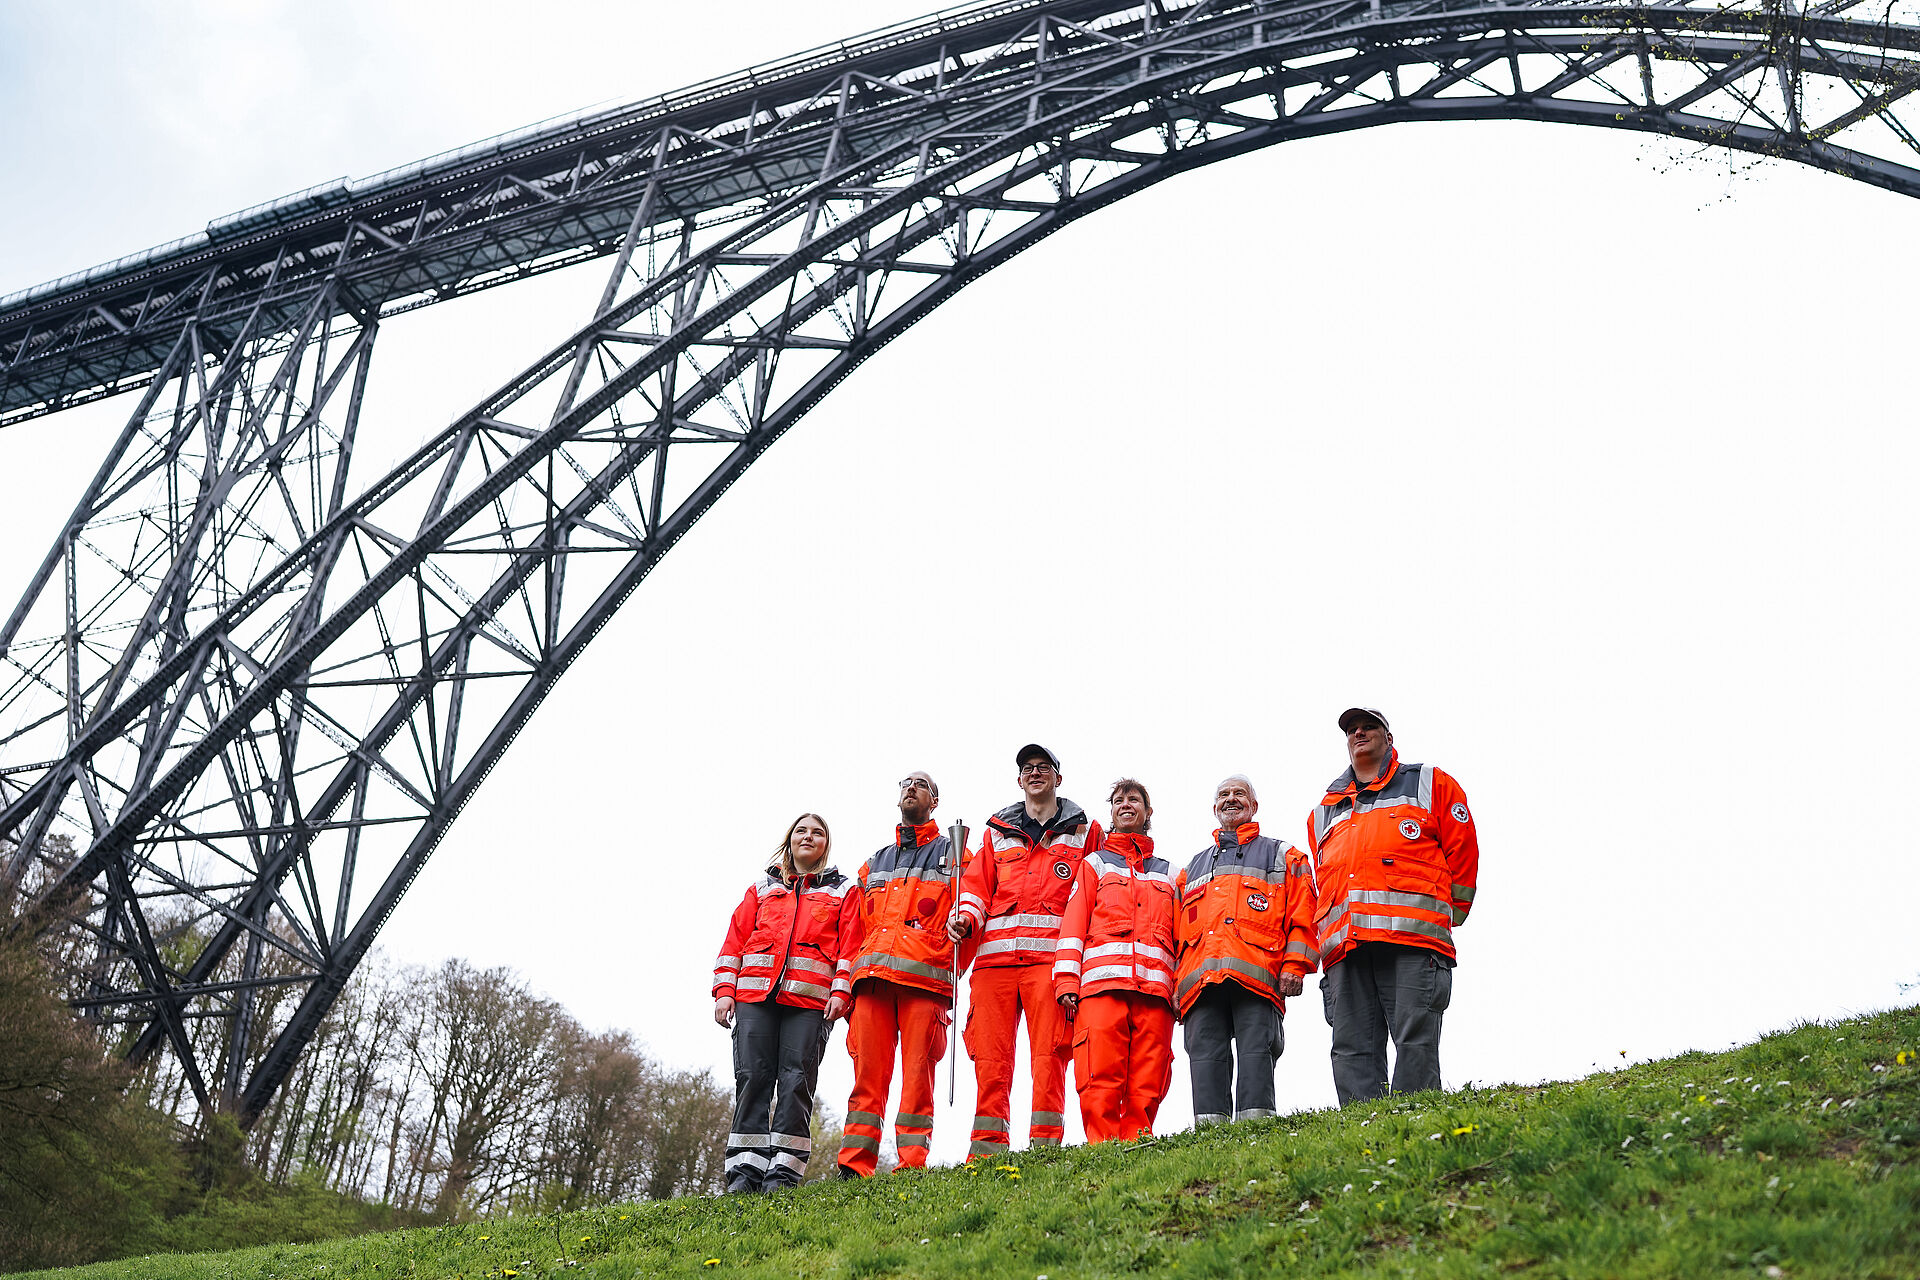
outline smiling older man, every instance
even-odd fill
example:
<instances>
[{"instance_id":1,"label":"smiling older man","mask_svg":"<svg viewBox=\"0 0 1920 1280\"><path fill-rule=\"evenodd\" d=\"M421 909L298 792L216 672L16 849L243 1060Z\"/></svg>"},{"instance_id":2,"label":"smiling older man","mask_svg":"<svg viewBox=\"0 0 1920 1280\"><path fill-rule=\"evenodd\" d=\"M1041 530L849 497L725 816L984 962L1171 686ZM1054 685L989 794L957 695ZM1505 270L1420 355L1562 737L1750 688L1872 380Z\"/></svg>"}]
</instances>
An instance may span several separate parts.
<instances>
[{"instance_id":1,"label":"smiling older man","mask_svg":"<svg viewBox=\"0 0 1920 1280\"><path fill-rule=\"evenodd\" d=\"M1305 976L1315 968L1313 877L1307 855L1285 841L1259 834L1255 788L1245 776L1235 774L1218 784L1213 810L1219 825L1212 845L1194 857L1176 879L1176 936L1179 954L1175 996L1190 1065L1196 1125L1275 1115L1275 1065L1284 1048L1283 1023L1286 996L1301 994Z\"/></svg>"},{"instance_id":2,"label":"smiling older man","mask_svg":"<svg viewBox=\"0 0 1920 1280\"><path fill-rule=\"evenodd\" d=\"M1318 871L1317 937L1324 973L1321 984L1327 1019L1333 1030L1331 1059L1340 1104L1379 1098L1388 1091L1387 1043L1390 1036L1396 1053L1390 1088L1397 1093L1441 1088L1438 1046L1443 1016L1450 1002L1455 954L1452 931L1466 919L1477 889L1478 837L1463 790L1451 776L1430 765L1401 763L1384 713L1356 706L1342 713L1337 723L1346 737L1350 768L1333 782L1309 819L1309 836Z\"/></svg>"}]
</instances>

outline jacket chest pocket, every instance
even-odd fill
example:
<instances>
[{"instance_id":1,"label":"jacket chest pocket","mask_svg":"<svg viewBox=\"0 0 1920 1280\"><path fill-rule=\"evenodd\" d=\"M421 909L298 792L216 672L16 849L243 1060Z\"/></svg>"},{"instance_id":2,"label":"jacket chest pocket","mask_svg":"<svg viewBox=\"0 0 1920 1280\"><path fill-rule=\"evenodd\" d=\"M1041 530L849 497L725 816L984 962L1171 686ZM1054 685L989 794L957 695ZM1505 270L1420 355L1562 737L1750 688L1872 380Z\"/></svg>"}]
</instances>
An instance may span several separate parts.
<instances>
[{"instance_id":1,"label":"jacket chest pocket","mask_svg":"<svg viewBox=\"0 0 1920 1280\"><path fill-rule=\"evenodd\" d=\"M1176 918L1182 912L1170 885L1159 882L1147 882L1140 886L1138 898L1138 929L1140 940L1170 952L1174 947L1176 931Z\"/></svg>"},{"instance_id":2,"label":"jacket chest pocket","mask_svg":"<svg viewBox=\"0 0 1920 1280\"><path fill-rule=\"evenodd\" d=\"M1284 947L1286 931L1282 897L1283 887L1243 881L1237 890L1233 913L1236 933L1244 941L1263 950L1277 952Z\"/></svg>"},{"instance_id":3,"label":"jacket chest pocket","mask_svg":"<svg viewBox=\"0 0 1920 1280\"><path fill-rule=\"evenodd\" d=\"M837 940L840 906L838 899L823 894L802 899L795 904L798 916L794 934L796 943L810 946L820 950L831 950Z\"/></svg>"},{"instance_id":4,"label":"jacket chest pocket","mask_svg":"<svg viewBox=\"0 0 1920 1280\"><path fill-rule=\"evenodd\" d=\"M1104 938L1127 938L1133 935L1135 928L1135 909L1134 896L1130 881L1105 881L1097 891L1090 921L1089 935Z\"/></svg>"}]
</instances>

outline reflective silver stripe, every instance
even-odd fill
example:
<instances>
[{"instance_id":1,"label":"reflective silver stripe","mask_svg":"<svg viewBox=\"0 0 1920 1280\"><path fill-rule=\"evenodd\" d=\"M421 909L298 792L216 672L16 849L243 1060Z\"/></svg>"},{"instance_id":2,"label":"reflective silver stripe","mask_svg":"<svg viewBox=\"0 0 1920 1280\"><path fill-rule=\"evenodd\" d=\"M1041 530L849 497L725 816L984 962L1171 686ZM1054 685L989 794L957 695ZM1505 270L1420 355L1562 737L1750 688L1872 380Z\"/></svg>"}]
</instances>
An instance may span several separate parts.
<instances>
[{"instance_id":1,"label":"reflective silver stripe","mask_svg":"<svg viewBox=\"0 0 1920 1280\"><path fill-rule=\"evenodd\" d=\"M1171 989L1175 979L1175 974L1167 970L1157 969L1144 965L1138 965L1140 975L1146 979L1165 986Z\"/></svg>"},{"instance_id":2,"label":"reflective silver stripe","mask_svg":"<svg viewBox=\"0 0 1920 1280\"><path fill-rule=\"evenodd\" d=\"M1222 956L1207 959L1181 981L1178 991L1182 999L1190 991L1201 984L1207 974L1222 972L1229 972L1248 978L1265 990L1277 992L1277 986L1271 974L1267 971L1234 957Z\"/></svg>"},{"instance_id":3,"label":"reflective silver stripe","mask_svg":"<svg viewBox=\"0 0 1920 1280\"><path fill-rule=\"evenodd\" d=\"M1027 951L1051 954L1056 948L1056 938L1037 938L1016 936L985 942L976 953L976 957L1019 951Z\"/></svg>"},{"instance_id":4,"label":"reflective silver stripe","mask_svg":"<svg viewBox=\"0 0 1920 1280\"><path fill-rule=\"evenodd\" d=\"M995 830L990 830L990 836L992 843L992 850L996 853L1017 847L1024 848L1026 844L1025 840L1017 836Z\"/></svg>"},{"instance_id":5,"label":"reflective silver stripe","mask_svg":"<svg viewBox=\"0 0 1920 1280\"><path fill-rule=\"evenodd\" d=\"M741 963L741 957L733 955L723 955L716 957L716 968L732 968L737 969Z\"/></svg>"},{"instance_id":6,"label":"reflective silver stripe","mask_svg":"<svg viewBox=\"0 0 1920 1280\"><path fill-rule=\"evenodd\" d=\"M973 1119L972 1127L974 1131L987 1132L999 1132L1004 1133L1009 1131L1009 1124L1006 1118L976 1114Z\"/></svg>"},{"instance_id":7,"label":"reflective silver stripe","mask_svg":"<svg viewBox=\"0 0 1920 1280\"><path fill-rule=\"evenodd\" d=\"M771 954L756 954L746 956L744 960L745 966L772 966L777 958Z\"/></svg>"},{"instance_id":8,"label":"reflective silver stripe","mask_svg":"<svg viewBox=\"0 0 1920 1280\"><path fill-rule=\"evenodd\" d=\"M970 1143L969 1156L991 1156L1004 1154L1010 1151L1010 1143L978 1140L974 1140Z\"/></svg>"},{"instance_id":9,"label":"reflective silver stripe","mask_svg":"<svg viewBox=\"0 0 1920 1280\"><path fill-rule=\"evenodd\" d=\"M1348 928L1344 923L1336 931L1323 940L1321 953L1323 957L1331 954L1348 938Z\"/></svg>"},{"instance_id":10,"label":"reflective silver stripe","mask_svg":"<svg viewBox=\"0 0 1920 1280\"><path fill-rule=\"evenodd\" d=\"M805 1153L809 1153L812 1147L811 1138L807 1135L791 1135L775 1133L771 1137L771 1145L776 1148Z\"/></svg>"},{"instance_id":11,"label":"reflective silver stripe","mask_svg":"<svg viewBox=\"0 0 1920 1280\"><path fill-rule=\"evenodd\" d=\"M772 979L768 977L742 977L736 983L736 989L742 991L764 991L770 989L772 985Z\"/></svg>"},{"instance_id":12,"label":"reflective silver stripe","mask_svg":"<svg viewBox=\"0 0 1920 1280\"><path fill-rule=\"evenodd\" d=\"M1064 950L1077 950L1083 947L1085 941L1080 938L1061 937L1058 940L1059 947Z\"/></svg>"},{"instance_id":13,"label":"reflective silver stripe","mask_svg":"<svg viewBox=\"0 0 1920 1280\"><path fill-rule=\"evenodd\" d=\"M1174 876L1168 872L1143 870L1134 874L1136 878L1143 881L1171 884Z\"/></svg>"},{"instance_id":14,"label":"reflective silver stripe","mask_svg":"<svg viewBox=\"0 0 1920 1280\"><path fill-rule=\"evenodd\" d=\"M1430 911L1443 915L1450 914L1451 905L1431 895L1411 892L1386 890L1352 890L1348 896L1350 901L1378 905L1414 908Z\"/></svg>"},{"instance_id":15,"label":"reflective silver stripe","mask_svg":"<svg viewBox=\"0 0 1920 1280\"><path fill-rule=\"evenodd\" d=\"M836 994L851 995L852 983L847 977L842 976L835 979L832 985L832 992Z\"/></svg>"},{"instance_id":16,"label":"reflective silver stripe","mask_svg":"<svg viewBox=\"0 0 1920 1280\"><path fill-rule=\"evenodd\" d=\"M1314 962L1318 961L1320 953L1316 947L1298 940L1290 940L1285 946L1283 954L1290 954L1297 955Z\"/></svg>"},{"instance_id":17,"label":"reflective silver stripe","mask_svg":"<svg viewBox=\"0 0 1920 1280\"><path fill-rule=\"evenodd\" d=\"M985 902L975 894L964 892L959 895L959 902L961 906L970 906L980 908L984 912Z\"/></svg>"},{"instance_id":18,"label":"reflective silver stripe","mask_svg":"<svg viewBox=\"0 0 1920 1280\"><path fill-rule=\"evenodd\" d=\"M1055 962L1052 972L1057 976L1063 976L1078 977L1081 972L1081 963L1070 956L1063 956Z\"/></svg>"},{"instance_id":19,"label":"reflective silver stripe","mask_svg":"<svg viewBox=\"0 0 1920 1280\"><path fill-rule=\"evenodd\" d=\"M1132 978L1134 966L1129 962L1124 964L1100 966L1085 972L1081 977L1083 985L1113 978Z\"/></svg>"},{"instance_id":20,"label":"reflective silver stripe","mask_svg":"<svg viewBox=\"0 0 1920 1280\"><path fill-rule=\"evenodd\" d=\"M881 870L870 870L866 881L868 889L897 880L914 878L946 884L951 879L951 872L941 870L935 866L920 866L910 864Z\"/></svg>"},{"instance_id":21,"label":"reflective silver stripe","mask_svg":"<svg viewBox=\"0 0 1920 1280\"><path fill-rule=\"evenodd\" d=\"M896 1117L896 1126L909 1126L919 1128L931 1128L934 1123L934 1117L901 1112Z\"/></svg>"},{"instance_id":22,"label":"reflective silver stripe","mask_svg":"<svg viewBox=\"0 0 1920 1280\"><path fill-rule=\"evenodd\" d=\"M1350 917L1351 925L1359 927L1412 933L1430 937L1452 945L1451 931L1449 927L1408 917L1367 915L1355 913Z\"/></svg>"},{"instance_id":23,"label":"reflective silver stripe","mask_svg":"<svg viewBox=\"0 0 1920 1280\"><path fill-rule=\"evenodd\" d=\"M1012 914L991 918L986 921L986 927L989 931L1010 928L1043 928L1058 929L1061 923L1061 917L1056 915L1032 914Z\"/></svg>"},{"instance_id":24,"label":"reflective silver stripe","mask_svg":"<svg viewBox=\"0 0 1920 1280\"><path fill-rule=\"evenodd\" d=\"M1451 914L1451 924L1455 927L1461 926L1467 917L1467 910L1464 908L1455 908Z\"/></svg>"},{"instance_id":25,"label":"reflective silver stripe","mask_svg":"<svg viewBox=\"0 0 1920 1280\"><path fill-rule=\"evenodd\" d=\"M860 957L856 963L858 968L874 967L891 968L902 972L950 983L954 977L952 971L884 953L871 953Z\"/></svg>"},{"instance_id":26,"label":"reflective silver stripe","mask_svg":"<svg viewBox=\"0 0 1920 1280\"><path fill-rule=\"evenodd\" d=\"M774 1157L771 1165L803 1173L807 1163L807 1158L783 1152L777 1152Z\"/></svg>"},{"instance_id":27,"label":"reflective silver stripe","mask_svg":"<svg viewBox=\"0 0 1920 1280\"><path fill-rule=\"evenodd\" d=\"M1174 963L1174 956L1164 949L1145 943L1134 943L1134 951L1136 956L1159 961L1170 965Z\"/></svg>"},{"instance_id":28,"label":"reflective silver stripe","mask_svg":"<svg viewBox=\"0 0 1920 1280\"><path fill-rule=\"evenodd\" d=\"M876 1128L884 1127L884 1117L874 1113L856 1110L850 1110L846 1115L846 1125L863 1124Z\"/></svg>"},{"instance_id":29,"label":"reflective silver stripe","mask_svg":"<svg viewBox=\"0 0 1920 1280\"><path fill-rule=\"evenodd\" d=\"M843 1132L841 1150L852 1149L873 1151L877 1152L879 1148L879 1139L874 1136L849 1132Z\"/></svg>"},{"instance_id":30,"label":"reflective silver stripe","mask_svg":"<svg viewBox=\"0 0 1920 1280\"><path fill-rule=\"evenodd\" d=\"M1227 1115L1216 1113L1196 1113L1195 1118L1196 1128L1208 1125L1228 1123L1231 1118Z\"/></svg>"},{"instance_id":31,"label":"reflective silver stripe","mask_svg":"<svg viewBox=\"0 0 1920 1280\"><path fill-rule=\"evenodd\" d=\"M797 955L793 955L788 958L787 964L790 969L796 968L826 976L831 976L834 971L834 966L825 962Z\"/></svg>"},{"instance_id":32,"label":"reflective silver stripe","mask_svg":"<svg viewBox=\"0 0 1920 1280\"><path fill-rule=\"evenodd\" d=\"M757 1148L769 1145L771 1135L766 1133L753 1134L729 1133L727 1139L727 1146L735 1148Z\"/></svg>"},{"instance_id":33,"label":"reflective silver stripe","mask_svg":"<svg viewBox=\"0 0 1920 1280\"><path fill-rule=\"evenodd\" d=\"M1417 796L1417 802L1422 809L1430 812L1432 808L1433 778L1433 771L1425 765L1416 765L1411 767L1417 769L1419 774L1419 782Z\"/></svg>"},{"instance_id":34,"label":"reflective silver stripe","mask_svg":"<svg viewBox=\"0 0 1920 1280\"><path fill-rule=\"evenodd\" d=\"M921 1148L930 1146L930 1136L923 1134L897 1133L895 1140L897 1148L905 1148L912 1147Z\"/></svg>"},{"instance_id":35,"label":"reflective silver stripe","mask_svg":"<svg viewBox=\"0 0 1920 1280\"><path fill-rule=\"evenodd\" d=\"M1475 899L1476 887L1454 883L1451 886L1451 895L1455 903L1470 903Z\"/></svg>"},{"instance_id":36,"label":"reflective silver stripe","mask_svg":"<svg viewBox=\"0 0 1920 1280\"><path fill-rule=\"evenodd\" d=\"M1062 1139L1049 1137L1035 1136L1030 1139L1030 1147L1058 1147L1062 1145Z\"/></svg>"},{"instance_id":37,"label":"reflective silver stripe","mask_svg":"<svg viewBox=\"0 0 1920 1280\"><path fill-rule=\"evenodd\" d=\"M1236 1121L1255 1119L1272 1118L1277 1115L1276 1111L1269 1109L1251 1108L1242 1110L1236 1110L1232 1119Z\"/></svg>"},{"instance_id":38,"label":"reflective silver stripe","mask_svg":"<svg viewBox=\"0 0 1920 1280\"><path fill-rule=\"evenodd\" d=\"M1082 959L1089 961L1120 955L1131 956L1133 952L1133 943L1125 941L1110 943L1086 949Z\"/></svg>"},{"instance_id":39,"label":"reflective silver stripe","mask_svg":"<svg viewBox=\"0 0 1920 1280\"><path fill-rule=\"evenodd\" d=\"M729 1172L743 1168L752 1168L763 1172L770 1167L770 1162L766 1156L755 1152L744 1151L728 1154L724 1165Z\"/></svg>"},{"instance_id":40,"label":"reflective silver stripe","mask_svg":"<svg viewBox=\"0 0 1920 1280\"><path fill-rule=\"evenodd\" d=\"M805 982L795 978L782 979L780 986L782 991L810 998L826 999L831 993L830 989L826 986Z\"/></svg>"}]
</instances>

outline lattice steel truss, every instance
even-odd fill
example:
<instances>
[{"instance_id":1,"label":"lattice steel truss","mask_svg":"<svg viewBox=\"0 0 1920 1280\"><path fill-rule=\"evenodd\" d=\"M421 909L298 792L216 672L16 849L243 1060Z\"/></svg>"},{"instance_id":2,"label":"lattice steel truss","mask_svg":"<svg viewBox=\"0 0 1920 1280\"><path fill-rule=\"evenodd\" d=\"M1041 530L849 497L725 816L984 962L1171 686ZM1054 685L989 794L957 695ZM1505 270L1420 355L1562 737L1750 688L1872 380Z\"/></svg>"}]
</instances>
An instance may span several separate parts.
<instances>
[{"instance_id":1,"label":"lattice steel truss","mask_svg":"<svg viewBox=\"0 0 1920 1280\"><path fill-rule=\"evenodd\" d=\"M63 931L75 1004L120 1025L136 1060L167 1047L201 1106L258 1115L446 829L548 690L649 571L762 452L857 365L960 288L1076 218L1181 171L1290 139L1407 120L1529 119L1639 130L1808 164L1908 195L1920 194L1920 145L1899 110L1920 82L1920 30L1889 9L1862 18L1843 0L1796 12L1792 4L1136 3L1009 0L950 12L635 107L540 127L359 183L335 183L214 223L204 234L0 302L0 423L141 386L140 404L0 635L0 859L31 920ZM595 315L387 475L356 491L347 472L378 323L394 312L606 254L614 264Z\"/></svg>"}]
</instances>

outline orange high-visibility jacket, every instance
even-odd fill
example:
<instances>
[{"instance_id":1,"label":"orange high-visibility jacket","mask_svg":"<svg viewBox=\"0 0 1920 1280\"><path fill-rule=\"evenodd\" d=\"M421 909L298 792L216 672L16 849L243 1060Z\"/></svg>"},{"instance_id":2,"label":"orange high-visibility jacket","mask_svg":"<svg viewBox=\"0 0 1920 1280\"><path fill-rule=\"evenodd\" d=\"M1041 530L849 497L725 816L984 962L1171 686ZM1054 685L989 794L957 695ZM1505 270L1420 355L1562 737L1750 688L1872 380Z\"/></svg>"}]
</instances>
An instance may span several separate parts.
<instances>
[{"instance_id":1,"label":"orange high-visibility jacket","mask_svg":"<svg viewBox=\"0 0 1920 1280\"><path fill-rule=\"evenodd\" d=\"M777 1003L808 1009L822 1009L830 993L850 994L852 958L859 939L859 894L849 892L853 883L832 867L786 883L777 865L750 886L732 916L721 954L716 959L712 997L732 997L744 1003L761 1003L771 998Z\"/></svg>"},{"instance_id":2,"label":"orange high-visibility jacket","mask_svg":"<svg viewBox=\"0 0 1920 1280\"><path fill-rule=\"evenodd\" d=\"M1452 777L1430 765L1402 763L1394 750L1379 777L1359 787L1351 769L1335 780L1309 818L1309 837L1318 868L1319 913L1317 935L1323 962L1329 966L1362 941L1384 941L1427 948L1454 957L1452 930L1466 919L1475 895L1479 854L1475 827L1463 790Z\"/></svg>"},{"instance_id":3,"label":"orange high-visibility jacket","mask_svg":"<svg viewBox=\"0 0 1920 1280\"><path fill-rule=\"evenodd\" d=\"M1260 836L1258 822L1249 822L1231 832L1215 831L1215 844L1195 856L1175 880L1180 909L1176 923L1179 951L1175 1005L1183 1018L1207 986L1231 980L1269 999L1284 1013L1285 1001L1279 990L1281 973L1310 974L1320 960L1314 937L1315 893L1311 863L1304 852L1280 839Z\"/></svg>"},{"instance_id":4,"label":"orange high-visibility jacket","mask_svg":"<svg viewBox=\"0 0 1920 1280\"><path fill-rule=\"evenodd\" d=\"M877 978L952 998L956 946L945 931L954 905L954 885L970 859L965 849L955 850L933 821L913 826L898 825L895 844L880 850L862 866L855 879L860 906L861 939L851 973L854 980Z\"/></svg>"},{"instance_id":5,"label":"orange high-visibility jacket","mask_svg":"<svg viewBox=\"0 0 1920 1280\"><path fill-rule=\"evenodd\" d=\"M1075 802L1059 797L1057 810L1036 844L1022 828L1023 802L1012 805L995 814L986 824L981 846L963 875L958 909L972 920L979 943L974 963L983 968L1052 961L1059 933L1060 915L1071 889L1074 874L1085 854L1100 847L1102 830Z\"/></svg>"},{"instance_id":6,"label":"orange high-visibility jacket","mask_svg":"<svg viewBox=\"0 0 1920 1280\"><path fill-rule=\"evenodd\" d=\"M1136 992L1173 1002L1175 898L1170 863L1153 855L1153 839L1145 834L1107 833L1100 849L1087 855L1078 868L1063 915L1053 972L1054 994L1088 996L1110 991Z\"/></svg>"}]
</instances>

